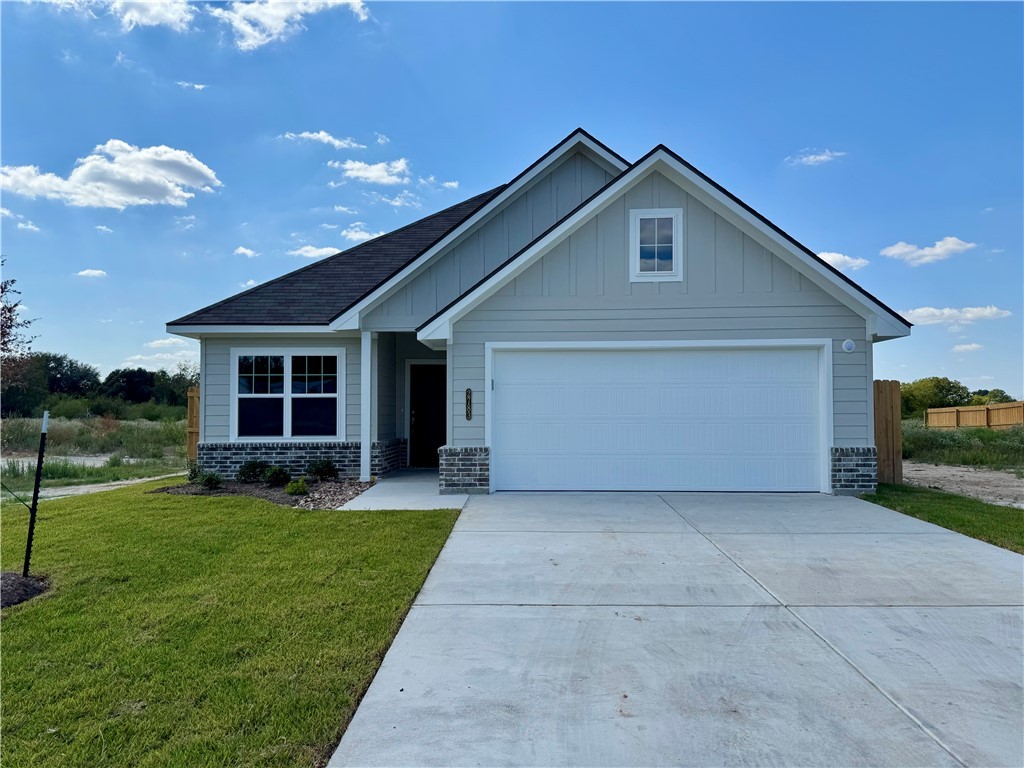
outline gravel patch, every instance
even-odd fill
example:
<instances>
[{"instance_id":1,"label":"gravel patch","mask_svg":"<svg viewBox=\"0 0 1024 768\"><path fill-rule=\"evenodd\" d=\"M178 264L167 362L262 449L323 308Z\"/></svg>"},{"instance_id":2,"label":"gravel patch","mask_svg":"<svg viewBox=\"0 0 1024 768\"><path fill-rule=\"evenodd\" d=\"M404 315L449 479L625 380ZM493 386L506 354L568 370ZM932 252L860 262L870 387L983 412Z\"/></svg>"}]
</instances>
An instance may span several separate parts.
<instances>
[{"instance_id":1,"label":"gravel patch","mask_svg":"<svg viewBox=\"0 0 1024 768\"><path fill-rule=\"evenodd\" d=\"M194 484L175 485L156 489L149 493L165 493L173 495L218 496L230 496L243 495L261 499L281 505L311 510L327 510L336 509L371 487L373 483L350 480L326 481L319 482L306 478L310 491L306 496L294 496L286 494L282 487L271 487L258 483L249 484L232 481L225 481L219 489L209 490Z\"/></svg>"},{"instance_id":2,"label":"gravel patch","mask_svg":"<svg viewBox=\"0 0 1024 768\"><path fill-rule=\"evenodd\" d=\"M48 590L49 584L46 579L33 577L23 578L20 573L10 572L3 572L0 576L0 607L5 608L24 602L41 594Z\"/></svg>"},{"instance_id":3,"label":"gravel patch","mask_svg":"<svg viewBox=\"0 0 1024 768\"><path fill-rule=\"evenodd\" d=\"M1020 479L1011 471L1004 471L964 466L940 465L904 460L903 465L903 477L905 484L941 490L951 493L978 499L987 503L1024 509L1024 480Z\"/></svg>"}]
</instances>

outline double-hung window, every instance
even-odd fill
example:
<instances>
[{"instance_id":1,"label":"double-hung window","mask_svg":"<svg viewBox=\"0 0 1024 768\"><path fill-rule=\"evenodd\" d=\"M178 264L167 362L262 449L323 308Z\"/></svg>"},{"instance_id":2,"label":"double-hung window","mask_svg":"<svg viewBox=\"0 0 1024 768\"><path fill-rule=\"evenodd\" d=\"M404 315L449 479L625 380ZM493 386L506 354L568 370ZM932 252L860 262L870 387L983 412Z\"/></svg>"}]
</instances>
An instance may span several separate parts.
<instances>
[{"instance_id":1,"label":"double-hung window","mask_svg":"<svg viewBox=\"0 0 1024 768\"><path fill-rule=\"evenodd\" d=\"M231 434L234 440L282 439L343 439L344 409L344 349L242 349L232 349Z\"/></svg>"},{"instance_id":2,"label":"double-hung window","mask_svg":"<svg viewBox=\"0 0 1024 768\"><path fill-rule=\"evenodd\" d=\"M630 258L631 282L682 280L683 240L683 209L635 209L630 212Z\"/></svg>"}]
</instances>

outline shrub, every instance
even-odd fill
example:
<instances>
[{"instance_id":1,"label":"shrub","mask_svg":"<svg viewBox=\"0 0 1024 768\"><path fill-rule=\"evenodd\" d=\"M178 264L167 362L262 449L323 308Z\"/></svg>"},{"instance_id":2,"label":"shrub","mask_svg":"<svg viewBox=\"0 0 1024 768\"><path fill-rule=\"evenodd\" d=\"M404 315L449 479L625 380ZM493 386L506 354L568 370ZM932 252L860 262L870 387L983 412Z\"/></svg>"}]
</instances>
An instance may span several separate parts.
<instances>
[{"instance_id":1,"label":"shrub","mask_svg":"<svg viewBox=\"0 0 1024 768\"><path fill-rule=\"evenodd\" d=\"M288 482L284 489L286 494L291 495L304 495L308 493L308 487L305 478L300 478L289 482Z\"/></svg>"},{"instance_id":2,"label":"shrub","mask_svg":"<svg viewBox=\"0 0 1024 768\"><path fill-rule=\"evenodd\" d=\"M197 483L201 474L200 466L197 460L190 459L186 459L186 477L188 483Z\"/></svg>"},{"instance_id":3,"label":"shrub","mask_svg":"<svg viewBox=\"0 0 1024 768\"><path fill-rule=\"evenodd\" d=\"M270 467L267 462L260 460L246 460L240 467L235 478L242 483L256 483L262 481Z\"/></svg>"},{"instance_id":4,"label":"shrub","mask_svg":"<svg viewBox=\"0 0 1024 768\"><path fill-rule=\"evenodd\" d=\"M338 470L335 464L329 459L315 459L309 462L306 472L306 474L318 480L323 480L336 479L338 476Z\"/></svg>"},{"instance_id":5,"label":"shrub","mask_svg":"<svg viewBox=\"0 0 1024 768\"><path fill-rule=\"evenodd\" d=\"M124 456L119 453L114 453L108 458L106 462L106 466L109 467L114 468L123 466L124 462Z\"/></svg>"},{"instance_id":6,"label":"shrub","mask_svg":"<svg viewBox=\"0 0 1024 768\"><path fill-rule=\"evenodd\" d=\"M210 471L200 473L198 482L201 487L208 490L215 490L221 487L222 483L222 478L218 473Z\"/></svg>"},{"instance_id":7,"label":"shrub","mask_svg":"<svg viewBox=\"0 0 1024 768\"><path fill-rule=\"evenodd\" d=\"M272 487L278 487L286 485L291 479L291 475L285 468L278 466L269 466L263 475L263 482Z\"/></svg>"}]
</instances>

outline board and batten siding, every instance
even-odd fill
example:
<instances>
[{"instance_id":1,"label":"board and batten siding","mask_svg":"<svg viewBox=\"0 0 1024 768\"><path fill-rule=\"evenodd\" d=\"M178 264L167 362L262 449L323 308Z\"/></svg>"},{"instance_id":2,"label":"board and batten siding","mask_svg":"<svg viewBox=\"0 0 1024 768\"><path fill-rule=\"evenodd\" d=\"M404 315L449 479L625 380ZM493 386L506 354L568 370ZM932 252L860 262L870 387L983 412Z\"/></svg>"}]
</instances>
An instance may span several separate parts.
<instances>
[{"instance_id":1,"label":"board and batten siding","mask_svg":"<svg viewBox=\"0 0 1024 768\"><path fill-rule=\"evenodd\" d=\"M611 175L584 154L577 152L562 161L548 172L535 180L515 197L437 256L432 263L367 314L362 323L363 331L412 330L471 287L611 180Z\"/></svg>"},{"instance_id":2,"label":"board and batten siding","mask_svg":"<svg viewBox=\"0 0 1024 768\"><path fill-rule=\"evenodd\" d=\"M200 436L200 442L230 442L230 352L232 348L310 348L329 347L345 349L345 400L346 440L358 441L360 437L359 419L360 415L359 389L360 379L360 352L359 339L350 337L294 337L286 340L279 337L240 337L232 338L202 339L201 344L201 406L203 417L203 432Z\"/></svg>"},{"instance_id":3,"label":"board and batten siding","mask_svg":"<svg viewBox=\"0 0 1024 768\"><path fill-rule=\"evenodd\" d=\"M489 388L484 380L485 342L792 339L833 338L834 445L844 447L871 446L870 416L871 355L865 320L662 175L654 172L607 207L491 297L454 323L451 349L453 414L452 443L456 446L484 445L484 415ZM629 282L629 210L642 208L681 208L685 209L683 282ZM472 388L476 407L471 421L465 420L462 406L465 388ZM853 353L842 352L841 343L850 338L857 344Z\"/></svg>"}]
</instances>

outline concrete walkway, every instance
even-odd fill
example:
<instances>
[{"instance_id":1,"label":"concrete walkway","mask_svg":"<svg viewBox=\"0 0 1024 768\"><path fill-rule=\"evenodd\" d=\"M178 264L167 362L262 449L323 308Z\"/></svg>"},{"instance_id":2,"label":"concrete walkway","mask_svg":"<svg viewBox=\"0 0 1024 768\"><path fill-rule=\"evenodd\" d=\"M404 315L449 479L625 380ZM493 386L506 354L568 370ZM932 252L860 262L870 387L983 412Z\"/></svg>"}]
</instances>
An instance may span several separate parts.
<instances>
[{"instance_id":1,"label":"concrete walkway","mask_svg":"<svg viewBox=\"0 0 1024 768\"><path fill-rule=\"evenodd\" d=\"M1022 766L1024 557L852 498L811 495L699 494L502 494L471 498L329 765L501 766L809 765Z\"/></svg>"},{"instance_id":2,"label":"concrete walkway","mask_svg":"<svg viewBox=\"0 0 1024 768\"><path fill-rule=\"evenodd\" d=\"M342 510L408 510L463 509L469 497L465 495L440 495L438 489L438 471L429 469L413 469L397 471L379 479L371 488L342 506Z\"/></svg>"}]
</instances>

